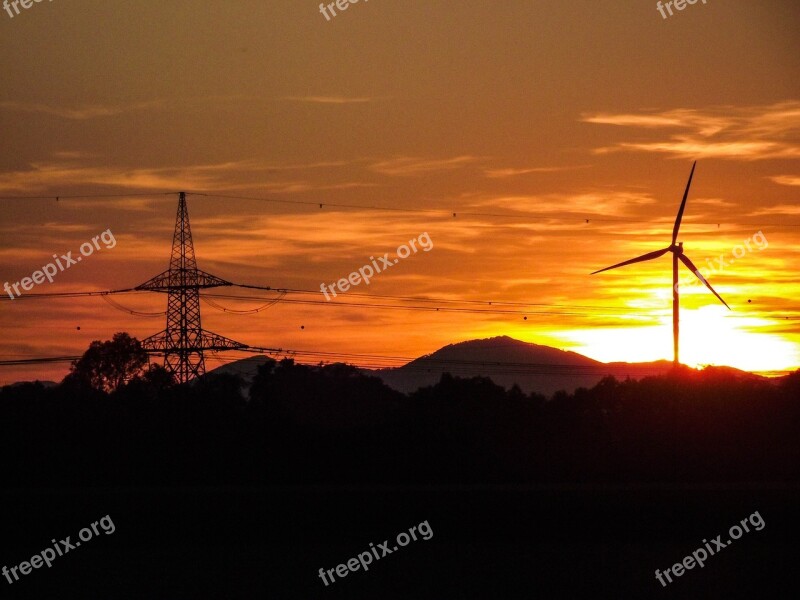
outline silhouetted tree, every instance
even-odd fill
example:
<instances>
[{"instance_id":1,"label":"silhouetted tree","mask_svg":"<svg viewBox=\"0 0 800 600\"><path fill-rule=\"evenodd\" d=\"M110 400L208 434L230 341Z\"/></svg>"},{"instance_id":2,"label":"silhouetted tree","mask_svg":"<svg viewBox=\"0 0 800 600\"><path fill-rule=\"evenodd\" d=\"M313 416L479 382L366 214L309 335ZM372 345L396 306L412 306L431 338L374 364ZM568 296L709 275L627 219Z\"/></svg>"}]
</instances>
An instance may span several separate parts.
<instances>
[{"instance_id":1,"label":"silhouetted tree","mask_svg":"<svg viewBox=\"0 0 800 600\"><path fill-rule=\"evenodd\" d=\"M118 389L116 393L126 399L138 402L156 402L165 397L168 391L176 387L176 381L172 374L162 366L157 364L150 364L148 369L142 373L135 376L125 385L120 389Z\"/></svg>"},{"instance_id":2,"label":"silhouetted tree","mask_svg":"<svg viewBox=\"0 0 800 600\"><path fill-rule=\"evenodd\" d=\"M112 340L103 342L93 341L82 357L72 363L70 373L62 383L78 383L103 392L110 393L115 391L135 378L145 374L148 363L148 355L142 347L140 342L125 332L119 332L114 335Z\"/></svg>"},{"instance_id":3,"label":"silhouetted tree","mask_svg":"<svg viewBox=\"0 0 800 600\"><path fill-rule=\"evenodd\" d=\"M4 483L19 486L88 483L169 484L358 483L677 482L800 481L800 371L776 383L722 369L684 370L638 380L604 379L593 387L558 393L549 401L536 394L526 395L517 386L507 390L482 377L464 379L444 374L438 383L405 396L348 364L312 366L266 359L253 381L248 402L240 377L210 373L189 384L178 386L161 366L146 367L146 356L137 342L123 333L110 342L94 342L61 386L24 383L0 388L0 454L25 458L4 463Z\"/></svg>"}]
</instances>

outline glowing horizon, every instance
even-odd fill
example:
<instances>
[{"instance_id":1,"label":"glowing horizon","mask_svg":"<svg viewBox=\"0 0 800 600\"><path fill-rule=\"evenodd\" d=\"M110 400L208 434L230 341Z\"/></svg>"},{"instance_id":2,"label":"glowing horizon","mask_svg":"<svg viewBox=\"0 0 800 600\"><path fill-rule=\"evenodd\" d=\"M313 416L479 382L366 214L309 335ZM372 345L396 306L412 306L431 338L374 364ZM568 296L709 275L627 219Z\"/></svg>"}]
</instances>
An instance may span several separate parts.
<instances>
[{"instance_id":1,"label":"glowing horizon","mask_svg":"<svg viewBox=\"0 0 800 600\"><path fill-rule=\"evenodd\" d=\"M691 164L698 161L679 238L691 258L733 310L728 313L705 287L681 280L681 360L688 365L719 364L765 372L800 369L800 202L800 53L796 52L797 13L788 7L715 4L663 21L651 5L557 5L542 11L525 1L455 10L444 5L404 7L371 2L328 22L305 5L244 0L217 14L155 3L149 12L90 1L80 14L56 3L3 23L4 43L27 51L0 53L0 71L6 76L0 118L6 141L0 153L0 196L42 198L0 201L0 286L27 278L55 255L72 251L101 231L112 230L117 246L94 254L29 293L120 289L138 285L167 268L178 197L164 194L187 190L198 267L228 281L314 291L427 231L434 245L337 300L355 303L352 293L445 298L495 312L407 311L324 304L280 303L248 317L202 305L202 326L231 339L258 346L413 358L462 340L503 335L569 349L599 360L672 360L671 267L668 256L593 276L590 272L666 246ZM34 301L23 299L0 301L0 359L81 355L93 340L107 340L120 330L141 339L164 329L165 317L135 317L94 298ZM0 367L0 382L63 378L67 364ZM114 297L124 306L147 314L165 311L166 297L153 295ZM78 56L68 40L95 40L97 29L116 33L114 46ZM188 45L172 31L204 31L204 43ZM265 301L218 300L228 309L258 308ZM133 194L140 196L69 200L71 194ZM473 302L513 303L511 312ZM151 32L146 45L128 31ZM733 60L747 41L747 60ZM714 52L685 52L695 45Z\"/></svg>"}]
</instances>

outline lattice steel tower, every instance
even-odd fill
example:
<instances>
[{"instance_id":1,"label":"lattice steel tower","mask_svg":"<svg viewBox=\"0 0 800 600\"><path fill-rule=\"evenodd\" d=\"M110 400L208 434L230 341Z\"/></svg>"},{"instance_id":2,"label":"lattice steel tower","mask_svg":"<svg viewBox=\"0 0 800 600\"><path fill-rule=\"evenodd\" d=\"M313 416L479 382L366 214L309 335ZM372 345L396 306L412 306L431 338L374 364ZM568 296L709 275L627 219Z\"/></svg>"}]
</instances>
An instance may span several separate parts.
<instances>
[{"instance_id":1,"label":"lattice steel tower","mask_svg":"<svg viewBox=\"0 0 800 600\"><path fill-rule=\"evenodd\" d=\"M247 348L246 345L202 329L199 302L199 289L233 285L231 283L198 269L192 239L185 193L180 191L177 216L173 239L169 269L138 286L134 289L165 292L168 296L166 329L143 340L142 345L148 351L164 354L164 366L175 378L177 382L184 383L205 373L204 350L226 350Z\"/></svg>"}]
</instances>

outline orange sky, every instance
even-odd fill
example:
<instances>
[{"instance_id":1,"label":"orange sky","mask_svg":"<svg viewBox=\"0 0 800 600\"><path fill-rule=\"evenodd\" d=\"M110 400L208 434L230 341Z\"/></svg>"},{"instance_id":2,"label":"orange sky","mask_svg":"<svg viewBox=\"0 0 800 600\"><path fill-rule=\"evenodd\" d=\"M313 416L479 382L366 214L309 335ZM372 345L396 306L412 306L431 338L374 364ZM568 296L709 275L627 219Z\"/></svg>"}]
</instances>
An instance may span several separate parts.
<instances>
[{"instance_id":1,"label":"orange sky","mask_svg":"<svg viewBox=\"0 0 800 600\"><path fill-rule=\"evenodd\" d=\"M653 2L373 2L358 4L329 22L318 13L318 2L116 2L40 3L12 19L0 12L0 197L191 190L310 203L296 204L188 196L199 267L231 281L307 290L336 280L427 231L435 248L411 256L352 292L568 306L516 314L423 312L280 303L256 315L238 316L203 305L203 327L250 345L413 357L457 341L500 334L577 351L601 360L671 359L670 257L590 277L593 270L666 246L692 161L699 160L680 237L690 258L702 269L761 232L768 245L757 245L708 280L733 308L729 313L704 287L688 286L682 292L682 359L689 364L726 364L760 371L800 367L800 282L796 268L800 252L800 47L800 7L792 0L708 2L662 20ZM30 292L128 288L167 268L177 198L157 195L122 199L0 201L0 283L17 281L109 228L118 245L98 252ZM138 318L116 310L98 298L0 301L0 359L78 355L92 342L124 329L141 339L164 328L164 318ZM0 368L0 384L31 378L60 379L68 367L56 364ZM115 298L138 311L164 311L163 295ZM401 208L409 212L322 207L314 203ZM264 303L220 300L221 305L242 310Z\"/></svg>"}]
</instances>

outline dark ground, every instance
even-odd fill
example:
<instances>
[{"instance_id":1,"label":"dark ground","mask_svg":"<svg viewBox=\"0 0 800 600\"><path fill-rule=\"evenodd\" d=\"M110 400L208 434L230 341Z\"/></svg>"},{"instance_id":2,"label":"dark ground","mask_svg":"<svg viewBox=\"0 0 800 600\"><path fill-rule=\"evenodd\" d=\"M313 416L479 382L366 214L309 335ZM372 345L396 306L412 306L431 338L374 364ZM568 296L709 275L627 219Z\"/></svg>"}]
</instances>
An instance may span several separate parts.
<instances>
[{"instance_id":1,"label":"dark ground","mask_svg":"<svg viewBox=\"0 0 800 600\"><path fill-rule=\"evenodd\" d=\"M777 386L714 371L678 373L637 382L605 380L592 389L545 398L500 388L485 379L443 379L436 385L406 397L342 365L315 369L286 362L265 366L245 399L231 376L204 379L186 388L139 380L109 394L71 382L49 389L34 384L0 389L0 452L4 459L0 527L0 566L14 567L58 541L109 515L117 530L97 536L12 584L0 577L2 598L158 599L235 598L305 599L712 598L796 598L800 494L800 371ZM761 531L752 530L664 588L655 577L703 545L757 511L766 523ZM427 520L433 538L419 539L326 587L318 575L378 545Z\"/></svg>"},{"instance_id":2,"label":"dark ground","mask_svg":"<svg viewBox=\"0 0 800 600\"><path fill-rule=\"evenodd\" d=\"M454 598L796 598L797 589L797 511L800 489L641 489L475 487L378 488L330 487L140 489L3 492L3 540L20 540L3 553L5 561L23 561L42 549L52 537L62 539L109 513L117 529L111 536L102 534L12 585L3 584L5 598ZM664 588L654 579L655 568L663 570L720 534L757 510L765 521L764 530L752 531ZM319 568L331 569L388 538L392 548L396 534L427 520L434 537L417 541L326 587L318 576Z\"/></svg>"}]
</instances>

